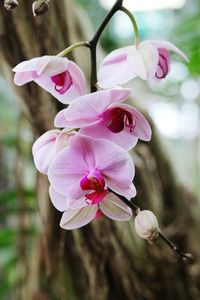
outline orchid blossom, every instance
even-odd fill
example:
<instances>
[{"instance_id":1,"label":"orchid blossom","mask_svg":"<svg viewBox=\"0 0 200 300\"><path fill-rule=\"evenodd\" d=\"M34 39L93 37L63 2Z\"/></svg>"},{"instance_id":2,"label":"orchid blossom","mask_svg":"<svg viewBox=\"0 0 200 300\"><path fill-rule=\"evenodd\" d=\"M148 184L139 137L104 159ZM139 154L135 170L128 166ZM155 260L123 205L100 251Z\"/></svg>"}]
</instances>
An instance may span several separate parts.
<instances>
[{"instance_id":1,"label":"orchid blossom","mask_svg":"<svg viewBox=\"0 0 200 300\"><path fill-rule=\"evenodd\" d=\"M61 194L60 194L54 189L50 186L49 192L52 203L57 210L64 212L61 219L60 226L65 229L69 230L70 229L75 229L83 226L87 224L93 220L93 219L101 217L103 214L109 218L118 221L126 221L130 219L132 215L132 211L121 199L111 192L107 192L102 200L97 203L88 203L84 197L81 198L75 201L70 200Z\"/></svg>"},{"instance_id":2,"label":"orchid blossom","mask_svg":"<svg viewBox=\"0 0 200 300\"><path fill-rule=\"evenodd\" d=\"M187 61L188 60L185 54L179 49L171 43L166 41L142 41L138 47L134 46L130 46L118 49L112 52L104 59L99 68L98 77L98 84L101 88L105 89L114 87L118 85L122 85L128 82L138 76L144 80L154 80L159 81L165 78L169 72L170 68L170 56L169 51L173 51Z\"/></svg>"},{"instance_id":3,"label":"orchid blossom","mask_svg":"<svg viewBox=\"0 0 200 300\"><path fill-rule=\"evenodd\" d=\"M95 139L79 134L69 138L69 146L65 148L56 155L49 168L48 173L48 178L53 189L60 194L65 196L69 199L76 201L82 197L84 197L87 204L97 204L104 199L108 192L108 188L121 195L129 199L135 196L136 192L135 188L132 182L134 175L134 166L130 155L120 147L109 141L102 139Z\"/></svg>"},{"instance_id":4,"label":"orchid blossom","mask_svg":"<svg viewBox=\"0 0 200 300\"><path fill-rule=\"evenodd\" d=\"M16 66L13 70L16 74L15 73L14 80L15 84L20 86L31 81L35 81L39 85L53 95L57 99L61 102L66 104L71 102L75 98L82 95L86 94L87 92L86 82L83 74L79 67L73 62L64 57L50 56L43 56L35 58L22 62Z\"/></svg>"},{"instance_id":5,"label":"orchid blossom","mask_svg":"<svg viewBox=\"0 0 200 300\"><path fill-rule=\"evenodd\" d=\"M139 138L145 141L149 141L151 137L151 129L145 117L136 109L128 105L119 103L127 99L130 94L130 89L115 88L109 90L96 92L94 93L82 96L74 100L72 104L66 109L64 109L58 113L55 119L55 126L60 127L70 127L81 128L80 133L96 138L104 138L111 141L128 150L135 146Z\"/></svg>"},{"instance_id":6,"label":"orchid blossom","mask_svg":"<svg viewBox=\"0 0 200 300\"><path fill-rule=\"evenodd\" d=\"M33 156L35 165L38 170L42 173L46 175L48 170L49 166L56 155L57 153L68 145L68 139L72 136L76 134L76 132L74 131L62 130L63 131L56 129L58 130L52 130L48 131L38 138L34 143L32 149Z\"/></svg>"}]
</instances>

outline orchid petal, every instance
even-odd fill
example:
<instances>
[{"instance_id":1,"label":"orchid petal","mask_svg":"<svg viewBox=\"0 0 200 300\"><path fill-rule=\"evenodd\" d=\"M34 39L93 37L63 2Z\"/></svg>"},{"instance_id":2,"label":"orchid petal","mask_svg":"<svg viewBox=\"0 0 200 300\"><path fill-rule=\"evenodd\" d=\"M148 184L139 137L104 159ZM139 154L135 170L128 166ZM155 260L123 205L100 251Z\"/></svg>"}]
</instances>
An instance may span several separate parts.
<instances>
[{"instance_id":1,"label":"orchid petal","mask_svg":"<svg viewBox=\"0 0 200 300\"><path fill-rule=\"evenodd\" d=\"M123 104L119 104L118 107L120 107L125 110L129 111L132 115L133 119L135 122L135 127L133 132L135 136L145 141L149 141L151 138L151 129L149 124L145 117L136 109L132 107L129 105ZM131 134L130 132L129 137Z\"/></svg>"},{"instance_id":2,"label":"orchid petal","mask_svg":"<svg viewBox=\"0 0 200 300\"><path fill-rule=\"evenodd\" d=\"M62 127L75 127L79 128L85 126L91 125L97 123L101 117L100 117L103 112L111 103L121 102L125 100L130 94L130 89L116 88L109 90L96 92L91 94L85 95L74 100L68 108L58 113L55 119L55 126Z\"/></svg>"},{"instance_id":3,"label":"orchid petal","mask_svg":"<svg viewBox=\"0 0 200 300\"><path fill-rule=\"evenodd\" d=\"M111 219L119 221L126 221L130 219L132 215L132 210L118 197L112 193L110 193L105 196L105 198L99 204L101 210L105 215Z\"/></svg>"},{"instance_id":4,"label":"orchid petal","mask_svg":"<svg viewBox=\"0 0 200 300\"><path fill-rule=\"evenodd\" d=\"M98 139L93 141L93 152L95 153L96 163L96 169L100 171L104 177L106 185L114 191L121 194L128 198L135 197L135 190L131 185L130 187L130 182L132 182L134 175L134 166L131 158L129 154L124 150L120 147L106 140L102 139Z\"/></svg>"},{"instance_id":5,"label":"orchid petal","mask_svg":"<svg viewBox=\"0 0 200 300\"><path fill-rule=\"evenodd\" d=\"M129 151L131 149L135 146L138 140L138 138L134 135L132 134L131 136L130 131L128 128L124 128L124 130L118 133L117 134L112 132L107 128L103 122L98 122L96 124L82 128L81 128L79 132L82 134L90 136L94 138L103 138L112 142L116 144Z\"/></svg>"},{"instance_id":6,"label":"orchid petal","mask_svg":"<svg viewBox=\"0 0 200 300\"><path fill-rule=\"evenodd\" d=\"M104 59L99 68L98 75L98 80L97 84L101 87L105 89L114 87L118 85L121 85L129 81L138 75L135 72L132 68L130 68L128 56L130 51L135 51L135 46L130 46L123 48L119 49L112 52Z\"/></svg>"},{"instance_id":7,"label":"orchid petal","mask_svg":"<svg viewBox=\"0 0 200 300\"><path fill-rule=\"evenodd\" d=\"M146 74L145 76L141 76L141 73L140 76L138 72L138 75L143 79L148 79L154 76L156 72L158 64L159 54L158 56L158 51L155 45L154 45L149 41L143 41L145 42L141 42L139 46L139 50L144 66L145 66Z\"/></svg>"},{"instance_id":8,"label":"orchid petal","mask_svg":"<svg viewBox=\"0 0 200 300\"><path fill-rule=\"evenodd\" d=\"M50 164L54 158L56 154L56 140L60 134L61 130L50 130L38 138L33 145L32 151L36 168L42 173L46 175Z\"/></svg>"},{"instance_id":9,"label":"orchid petal","mask_svg":"<svg viewBox=\"0 0 200 300\"><path fill-rule=\"evenodd\" d=\"M67 200L66 196L63 195L59 193L51 186L49 188L49 193L51 201L54 207L58 210L62 212L66 210L68 206L67 201Z\"/></svg>"},{"instance_id":10,"label":"orchid petal","mask_svg":"<svg viewBox=\"0 0 200 300\"><path fill-rule=\"evenodd\" d=\"M87 170L89 169L93 170L95 165L94 156L93 151L91 147L91 138L84 136L79 135L74 139L75 136L69 139L69 147L59 152L55 159L53 161L49 169L48 174L51 185L57 190L69 198L76 199L80 198L81 196L85 194L80 187L80 181L84 174L85 175Z\"/></svg>"},{"instance_id":11,"label":"orchid petal","mask_svg":"<svg viewBox=\"0 0 200 300\"><path fill-rule=\"evenodd\" d=\"M163 48L168 50L171 51L175 52L176 54L182 57L185 61L189 62L189 60L187 56L177 47L171 43L167 41L161 41L151 40L150 42L153 44L158 48Z\"/></svg>"},{"instance_id":12,"label":"orchid petal","mask_svg":"<svg viewBox=\"0 0 200 300\"><path fill-rule=\"evenodd\" d=\"M61 228L65 229L70 230L82 227L90 222L94 219L98 209L98 206L96 205L89 205L79 209L72 209L68 208L64 213L61 219L60 224Z\"/></svg>"}]
</instances>

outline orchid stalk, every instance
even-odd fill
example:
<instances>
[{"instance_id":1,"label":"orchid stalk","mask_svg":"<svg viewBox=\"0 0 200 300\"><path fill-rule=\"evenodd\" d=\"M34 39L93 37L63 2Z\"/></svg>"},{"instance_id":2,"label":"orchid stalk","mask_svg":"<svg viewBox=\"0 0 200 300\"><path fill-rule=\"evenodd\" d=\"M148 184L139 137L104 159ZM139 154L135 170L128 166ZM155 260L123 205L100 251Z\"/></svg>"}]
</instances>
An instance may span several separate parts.
<instances>
[{"instance_id":1,"label":"orchid stalk","mask_svg":"<svg viewBox=\"0 0 200 300\"><path fill-rule=\"evenodd\" d=\"M151 138L151 129L147 120L137 109L125 104L121 104L130 94L130 90L115 86L123 84L138 76L145 80L163 80L167 75L170 68L169 51L173 51L187 60L183 52L169 42L163 41L148 41L139 43L139 36L137 24L132 13L123 6L123 0L117 0L102 22L91 40L78 42L68 47L55 56L44 56L20 63L12 70L16 72L14 80L17 85L22 85L30 81L34 81L61 102L70 106L58 112L54 124L64 130L51 130L42 135L33 145L33 155L36 168L42 173L48 176L51 185L49 192L52 203L59 210L64 212L60 223L61 227L68 230L81 227L103 214L111 219L121 221L129 220L134 212L137 219L137 231L142 238L152 240L159 237L177 254L184 260L193 260L192 256L181 251L160 231L156 217L152 212L145 210L142 214L139 207L133 202L136 192L133 182L135 171L133 162L128 152L137 144L139 138L148 142ZM97 74L97 45L102 33L114 14L119 11L123 11L131 20L133 26L135 41L135 45L116 50L109 54L102 63ZM87 87L84 75L80 68L73 62L65 57L69 53L78 47L86 47L90 49L91 69L90 95L87 91ZM97 92L97 83L106 90ZM73 130L72 128L78 128L79 132Z\"/></svg>"}]
</instances>

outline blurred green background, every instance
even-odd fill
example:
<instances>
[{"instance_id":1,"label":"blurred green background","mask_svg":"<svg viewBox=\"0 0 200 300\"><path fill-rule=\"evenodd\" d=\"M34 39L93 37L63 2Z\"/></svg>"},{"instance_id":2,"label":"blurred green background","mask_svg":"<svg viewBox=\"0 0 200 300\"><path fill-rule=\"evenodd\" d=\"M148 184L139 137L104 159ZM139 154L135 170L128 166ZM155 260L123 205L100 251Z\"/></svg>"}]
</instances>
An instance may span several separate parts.
<instances>
[{"instance_id":1,"label":"blurred green background","mask_svg":"<svg viewBox=\"0 0 200 300\"><path fill-rule=\"evenodd\" d=\"M185 62L175 55L171 55L173 59L170 74L165 81L158 85L149 84L139 79L126 85L132 87L134 99L148 111L160 133L161 139L172 161L178 179L199 198L200 186L200 134L200 48L199 44L200 38L200 1L194 0L182 1L179 8L169 8L168 4L176 6L176 1L166 1L166 6L161 9L155 5L154 9L147 9L149 5L137 6L135 12L133 1L129 1L138 23L140 39L152 39L169 40L184 51L190 60L189 64ZM32 161L31 148L33 141L33 135L28 120L20 110L17 97L13 93L2 75L0 81L0 184L0 209L1 213L0 224L0 299L8 299L22 283L26 269L26 260L29 256L31 241L35 234L38 221L35 217L35 193L34 189L36 177L36 171ZM116 48L134 43L132 28L130 22L123 13L117 13L112 20L102 36L101 43L104 50L108 52ZM109 1L76 0L89 16L95 31L109 7ZM24 251L24 265L19 265L18 256ZM24 224L20 223L20 213L28 217L23 219ZM26 245L21 245L22 237L26 237ZM134 1L140 5L142 1Z\"/></svg>"}]
</instances>

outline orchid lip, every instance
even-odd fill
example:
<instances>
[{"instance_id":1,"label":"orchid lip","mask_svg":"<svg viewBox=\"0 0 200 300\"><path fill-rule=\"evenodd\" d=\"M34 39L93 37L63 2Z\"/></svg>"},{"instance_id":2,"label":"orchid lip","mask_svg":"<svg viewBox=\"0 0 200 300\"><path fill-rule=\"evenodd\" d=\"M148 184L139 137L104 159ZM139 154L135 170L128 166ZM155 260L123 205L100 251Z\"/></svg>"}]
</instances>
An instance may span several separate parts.
<instances>
[{"instance_id":1,"label":"orchid lip","mask_svg":"<svg viewBox=\"0 0 200 300\"><path fill-rule=\"evenodd\" d=\"M156 78L161 79L165 78L167 75L169 71L168 67L168 63L166 58L163 54L159 53L158 69L155 74ZM160 74L159 75L159 70L162 73Z\"/></svg>"},{"instance_id":2,"label":"orchid lip","mask_svg":"<svg viewBox=\"0 0 200 300\"><path fill-rule=\"evenodd\" d=\"M108 192L105 188L104 190L105 184L105 182L100 172L96 171L92 171L94 172L86 172L85 176L81 179L80 184L81 189L84 190L89 190L90 192L86 194L85 193L86 202L88 205L97 204L104 199Z\"/></svg>"},{"instance_id":3,"label":"orchid lip","mask_svg":"<svg viewBox=\"0 0 200 300\"><path fill-rule=\"evenodd\" d=\"M129 128L130 132L133 132L135 128L136 124L130 112L120 107L112 107L114 108L107 109L101 116L103 121L105 125L111 132L116 133L123 131L124 127L125 127Z\"/></svg>"},{"instance_id":4,"label":"orchid lip","mask_svg":"<svg viewBox=\"0 0 200 300\"><path fill-rule=\"evenodd\" d=\"M71 86L73 82L72 83L72 78L69 72L67 71L60 73L56 75L52 76L51 77L52 82L55 84L55 90L60 94L64 94Z\"/></svg>"}]
</instances>

